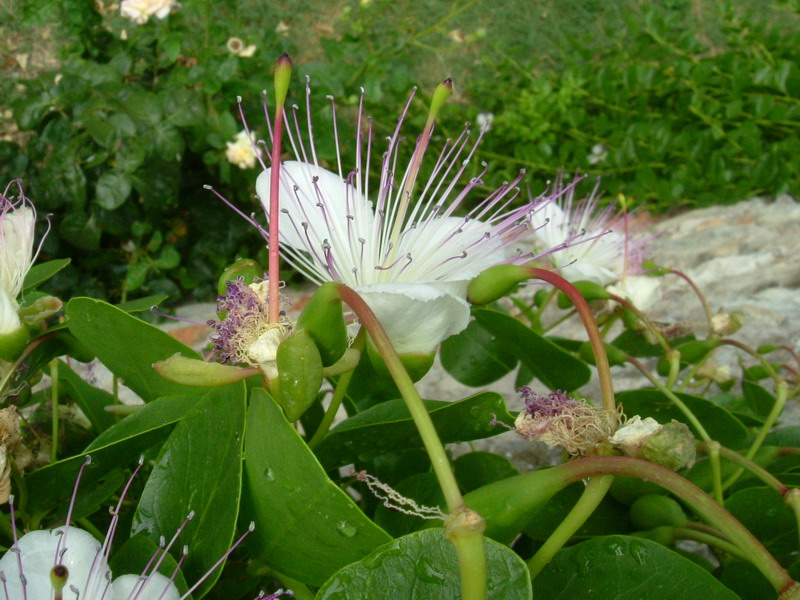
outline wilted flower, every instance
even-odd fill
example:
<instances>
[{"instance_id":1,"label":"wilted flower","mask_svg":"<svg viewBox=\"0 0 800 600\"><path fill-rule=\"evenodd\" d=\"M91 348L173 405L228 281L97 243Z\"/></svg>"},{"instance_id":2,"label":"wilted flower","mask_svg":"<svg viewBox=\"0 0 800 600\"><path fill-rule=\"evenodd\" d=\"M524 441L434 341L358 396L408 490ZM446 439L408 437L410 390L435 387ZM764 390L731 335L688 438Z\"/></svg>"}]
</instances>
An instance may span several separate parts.
<instances>
[{"instance_id":1,"label":"wilted flower","mask_svg":"<svg viewBox=\"0 0 800 600\"><path fill-rule=\"evenodd\" d=\"M188 550L184 545L183 554L170 578L157 572L167 554L188 522L194 517L192 512L167 544L164 539L141 575L126 574L114 579L107 563L119 518L119 511L130 484L141 466L141 461L121 495L115 509L111 511L112 516L107 535L101 544L89 532L70 525L71 515L83 470L92 460L87 456L77 478L67 517L67 524L54 530L34 530L17 539L13 500L13 495L10 500L13 544L0 561L0 600L51 600L55 597L66 600L184 600L214 571L254 528L252 523L248 529L210 570L182 596L173 582ZM262 600L272 599L287 592L279 591L265 598L263 593L257 597Z\"/></svg>"},{"instance_id":2,"label":"wilted flower","mask_svg":"<svg viewBox=\"0 0 800 600\"><path fill-rule=\"evenodd\" d=\"M465 299L467 283L489 266L507 262L526 262L534 256L518 252L509 259L507 251L527 230L529 215L550 199L536 198L516 207L510 207L519 194L517 186L524 174L502 186L477 203L462 217L456 213L472 190L481 185L487 166L462 189L456 187L485 131L480 132L475 143L470 142L471 132L468 127L455 139L446 140L427 181L416 186L416 178L430 138L424 134L417 139L414 157L406 168L397 164L403 120L411 103L410 99L388 141L388 149L382 154L380 176L375 202L370 201L369 166L376 153L373 144L371 119L364 119L362 94L355 138L354 169L343 170L338 134L335 128L336 173L322 168L317 158L310 119L308 148L291 130L300 131L296 109L294 127L286 127L297 160L282 164L280 178L281 215L280 220L281 251L288 262L314 282L339 281L355 289L377 315L399 353L430 353L444 339L464 329L469 321L469 307ZM270 169L265 167L255 187L269 219ZM307 86L307 112L310 116L310 90Z\"/></svg>"},{"instance_id":3,"label":"wilted flower","mask_svg":"<svg viewBox=\"0 0 800 600\"><path fill-rule=\"evenodd\" d=\"M644 459L675 471L690 467L694 464L696 453L696 443L695 438L686 424L674 420L667 424L660 424L651 417L643 419L637 415L629 419L608 441L619 449L627 456Z\"/></svg>"},{"instance_id":4,"label":"wilted flower","mask_svg":"<svg viewBox=\"0 0 800 600\"><path fill-rule=\"evenodd\" d=\"M526 409L520 412L515 422L516 432L527 440L543 442L553 447L562 446L570 455L581 455L590 453L601 443L606 441L614 432L614 423L607 411L598 409L590 405L568 397L565 392L559 391L543 394L536 393L526 386L518 390L525 402ZM612 419L616 422L616 414Z\"/></svg>"},{"instance_id":5,"label":"wilted flower","mask_svg":"<svg viewBox=\"0 0 800 600\"><path fill-rule=\"evenodd\" d=\"M175 3L175 0L122 0L120 7L120 11L121 15L127 17L138 24L145 24L152 15L162 20L167 17Z\"/></svg>"},{"instance_id":6,"label":"wilted flower","mask_svg":"<svg viewBox=\"0 0 800 600\"><path fill-rule=\"evenodd\" d=\"M226 156L229 162L243 169L251 168L255 167L259 149L252 144L246 131L241 131L235 137L233 142L226 142Z\"/></svg>"},{"instance_id":7,"label":"wilted flower","mask_svg":"<svg viewBox=\"0 0 800 600\"><path fill-rule=\"evenodd\" d=\"M0 198L0 334L6 334L19 328L21 324L17 312L19 307L17 299L22 290L25 278L39 251L34 252L34 238L36 214L34 206L25 196L18 180L8 185ZM16 200L9 196L9 189L15 182L17 186L19 194Z\"/></svg>"},{"instance_id":8,"label":"wilted flower","mask_svg":"<svg viewBox=\"0 0 800 600\"><path fill-rule=\"evenodd\" d=\"M219 295L217 302L217 312L226 314L222 320L212 320L207 323L217 331L211 337L215 350L223 362L242 363L261 368L270 380L277 377L277 352L279 344L292 332L292 324L283 312L279 321L271 323L269 318L268 281L260 281L245 285L243 277L227 281L225 295Z\"/></svg>"},{"instance_id":9,"label":"wilted flower","mask_svg":"<svg viewBox=\"0 0 800 600\"><path fill-rule=\"evenodd\" d=\"M495 116L493 113L486 112L482 112L477 114L476 120L476 124L480 130L486 130L490 129L493 122L494 122Z\"/></svg>"},{"instance_id":10,"label":"wilted flower","mask_svg":"<svg viewBox=\"0 0 800 600\"><path fill-rule=\"evenodd\" d=\"M233 37L228 40L227 45L228 51L237 56L248 58L253 56L257 48L255 45L245 46L243 41L237 37Z\"/></svg>"}]
</instances>

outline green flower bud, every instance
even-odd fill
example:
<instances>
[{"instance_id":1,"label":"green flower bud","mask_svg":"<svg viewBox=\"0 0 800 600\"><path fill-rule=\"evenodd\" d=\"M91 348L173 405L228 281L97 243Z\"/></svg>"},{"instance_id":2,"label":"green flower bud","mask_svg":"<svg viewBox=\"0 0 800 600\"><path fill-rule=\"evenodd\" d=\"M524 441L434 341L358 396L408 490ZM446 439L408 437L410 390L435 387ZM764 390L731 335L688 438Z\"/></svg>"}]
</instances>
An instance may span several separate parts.
<instances>
[{"instance_id":1,"label":"green flower bud","mask_svg":"<svg viewBox=\"0 0 800 600\"><path fill-rule=\"evenodd\" d=\"M502 264L491 267L483 271L469 284L467 296L470 302L478 305L487 304L493 302L509 293L515 286L529 278L528 269L523 266L507 264Z\"/></svg>"},{"instance_id":2,"label":"green flower bud","mask_svg":"<svg viewBox=\"0 0 800 600\"><path fill-rule=\"evenodd\" d=\"M595 300L606 300L610 297L608 292L604 286L591 281L578 281L572 283L583 297L589 302ZM573 306L572 302L563 292L559 292L558 296L557 305L562 309L567 309Z\"/></svg>"},{"instance_id":3,"label":"green flower bud","mask_svg":"<svg viewBox=\"0 0 800 600\"><path fill-rule=\"evenodd\" d=\"M637 499L629 509L629 516L634 526L640 529L652 529L662 526L681 528L686 526L688 519L680 504L671 497L661 494L648 494Z\"/></svg>"},{"instance_id":4,"label":"green flower bud","mask_svg":"<svg viewBox=\"0 0 800 600\"><path fill-rule=\"evenodd\" d=\"M225 295L227 292L227 282L242 277L244 285L248 285L263 277L265 272L259 263L251 259L240 259L225 269L218 280L218 295Z\"/></svg>"},{"instance_id":5,"label":"green flower bud","mask_svg":"<svg viewBox=\"0 0 800 600\"><path fill-rule=\"evenodd\" d=\"M605 350L610 364L612 366L625 364L626 360L627 354L612 344L604 343ZM580 358L590 364L595 365L595 358L591 343L587 342L583 342L579 348L578 354Z\"/></svg>"},{"instance_id":6,"label":"green flower bud","mask_svg":"<svg viewBox=\"0 0 800 600\"><path fill-rule=\"evenodd\" d=\"M29 332L26 327L21 326L7 333L0 334L0 359L11 362L17 359L28 344L29 336Z\"/></svg>"},{"instance_id":7,"label":"green flower bud","mask_svg":"<svg viewBox=\"0 0 800 600\"><path fill-rule=\"evenodd\" d=\"M315 401L323 380L323 366L319 351L314 341L307 331L298 330L282 341L277 351L277 360L278 378L270 382L270 389L275 399L283 409L287 419L291 422L296 421Z\"/></svg>"},{"instance_id":8,"label":"green flower bud","mask_svg":"<svg viewBox=\"0 0 800 600\"><path fill-rule=\"evenodd\" d=\"M189 386L216 387L239 381L260 373L260 369L255 367L243 368L184 357L180 353L176 353L168 359L154 363L153 368L164 378L172 382Z\"/></svg>"},{"instance_id":9,"label":"green flower bud","mask_svg":"<svg viewBox=\"0 0 800 600\"><path fill-rule=\"evenodd\" d=\"M308 303L298 319L296 327L305 330L311 337L316 345L322 360L322 365L326 367L333 365L342 357L348 346L348 336L343 314L342 303L338 290L338 283L326 282L320 286Z\"/></svg>"}]
</instances>

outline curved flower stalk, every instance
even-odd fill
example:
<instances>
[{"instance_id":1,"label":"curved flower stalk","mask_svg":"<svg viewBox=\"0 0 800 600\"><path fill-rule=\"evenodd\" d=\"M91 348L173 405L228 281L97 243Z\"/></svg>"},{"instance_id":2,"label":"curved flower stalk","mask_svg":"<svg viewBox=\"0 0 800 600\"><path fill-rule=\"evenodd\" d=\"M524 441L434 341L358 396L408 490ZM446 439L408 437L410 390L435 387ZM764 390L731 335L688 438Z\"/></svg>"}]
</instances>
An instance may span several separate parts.
<instances>
[{"instance_id":1,"label":"curved flower stalk","mask_svg":"<svg viewBox=\"0 0 800 600\"><path fill-rule=\"evenodd\" d=\"M530 217L552 199L543 195L513 207L524 172L467 209L466 198L482 182L487 166L464 187L457 186L486 130L481 131L473 141L469 126L455 139L447 139L435 159L428 179L418 184L417 177L429 146L435 115L451 89L449 80L438 87L426 128L417 140L409 165L398 165L402 126L413 99L412 93L380 158L376 158L371 120L363 116L363 93L359 106L352 166L344 169L338 131L335 127L336 107L332 100L337 162L334 173L324 168L318 160L310 115L310 86L306 87L307 140L302 139L297 107L286 121L287 132L296 160L283 163L280 173L280 247L287 262L314 282L339 281L355 289L375 312L399 353L428 354L444 339L466 328L470 309L465 299L467 284L484 269L502 263L524 263L535 256L514 250L516 242L528 232ZM265 165L255 187L269 219L271 169ZM380 161L380 180L372 195L368 175L372 162ZM265 237L267 233L250 218Z\"/></svg>"},{"instance_id":2,"label":"curved flower stalk","mask_svg":"<svg viewBox=\"0 0 800 600\"><path fill-rule=\"evenodd\" d=\"M39 246L34 250L36 212L34 206L25 195L18 179L8 184L0 197L0 335L10 333L20 328L21 322L18 314L19 306L17 299L21 292L26 275L38 255L45 237L39 242ZM15 183L18 189L18 195L16 199L10 195L10 189Z\"/></svg>"},{"instance_id":3,"label":"curved flower stalk","mask_svg":"<svg viewBox=\"0 0 800 600\"><path fill-rule=\"evenodd\" d=\"M164 539L140 575L127 574L113 579L107 562L119 519L119 510L127 492L143 461L139 465L126 485L114 510L107 534L101 544L90 533L69 524L82 473L91 460L88 455L78 474L68 512L66 525L53 530L34 530L17 539L13 497L9 500L12 522L11 529L15 542L0 560L0 600L185 600L220 565L254 528L252 523L248 529L204 576L182 596L173 582L188 552L188 547L184 546L182 556L170 578L160 574L158 570L183 529L194 516L191 512L168 544ZM259 593L258 600L269 600L290 592L279 591L268 596Z\"/></svg>"},{"instance_id":4,"label":"curved flower stalk","mask_svg":"<svg viewBox=\"0 0 800 600\"><path fill-rule=\"evenodd\" d=\"M612 205L601 208L598 203L598 181L588 198L578 202L574 199L575 184L565 187L560 177L553 186L560 197L560 201L551 203L531 216L534 244L545 248L560 247L549 255L549 259L565 278L572 282L584 280L608 287L610 292L629 299L637 308L646 309L654 300L659 280L642 275L642 263L645 258L645 247L650 238L645 238L631 232L627 213L615 213Z\"/></svg>"}]
</instances>

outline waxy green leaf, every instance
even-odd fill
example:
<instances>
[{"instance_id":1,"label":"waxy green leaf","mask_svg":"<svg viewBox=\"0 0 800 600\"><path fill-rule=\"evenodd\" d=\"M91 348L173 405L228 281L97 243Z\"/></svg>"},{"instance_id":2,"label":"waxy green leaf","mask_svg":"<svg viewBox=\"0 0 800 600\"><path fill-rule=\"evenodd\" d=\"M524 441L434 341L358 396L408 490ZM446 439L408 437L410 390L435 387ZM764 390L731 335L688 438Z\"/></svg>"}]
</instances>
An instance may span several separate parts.
<instances>
[{"instance_id":1,"label":"waxy green leaf","mask_svg":"<svg viewBox=\"0 0 800 600\"><path fill-rule=\"evenodd\" d=\"M67 258L65 259L57 259L42 263L32 266L25 277L22 290L23 294L35 288L52 277L71 263L71 259Z\"/></svg>"},{"instance_id":2,"label":"waxy green leaf","mask_svg":"<svg viewBox=\"0 0 800 600\"><path fill-rule=\"evenodd\" d=\"M88 489L114 469L131 464L145 451L166 439L175 424L201 397L163 398L144 406L139 410L103 432L81 454L45 466L29 474L26 479L29 494L28 505L30 510L46 510L59 506L66 506L72 492L75 480L86 454L91 455L92 464L85 470L81 485L82 489Z\"/></svg>"},{"instance_id":3,"label":"waxy green leaf","mask_svg":"<svg viewBox=\"0 0 800 600\"><path fill-rule=\"evenodd\" d=\"M476 387L489 384L501 378L518 364L517 356L504 340L501 340L476 321L471 321L464 331L447 339L442 343L440 357L445 370L462 384Z\"/></svg>"},{"instance_id":4,"label":"waxy green leaf","mask_svg":"<svg viewBox=\"0 0 800 600\"><path fill-rule=\"evenodd\" d=\"M372 407L342 422L326 436L316 449L316 454L326 470L359 461L365 461L375 456L401 448L422 448L423 444L404 401L392 400ZM506 431L504 426L490 424L495 418L509 425L513 425L514 417L508 413L505 400L496 392L483 392L457 402L423 401L444 444L485 438Z\"/></svg>"},{"instance_id":5,"label":"waxy green leaf","mask_svg":"<svg viewBox=\"0 0 800 600\"><path fill-rule=\"evenodd\" d=\"M194 511L194 517L186 526L174 551L177 556L183 544L191 548L182 568L188 581L195 583L229 550L233 541L238 516L242 482L242 446L245 427L246 389L244 383L211 389L184 417L163 446L140 499L133 521L132 530L134 534L144 531L155 542L162 536L170 540L190 512ZM219 575L219 568L193 595L200 599L213 585Z\"/></svg>"},{"instance_id":6,"label":"waxy green leaf","mask_svg":"<svg viewBox=\"0 0 800 600\"><path fill-rule=\"evenodd\" d=\"M360 561L344 568L335 574L317 593L316 600L357 600L401 597L405 600L449 600L462 597L458 561L455 548L445 537L443 528L436 528L419 531L394 540L382 546ZM531 585L529 572L521 558L506 546L484 538L487 574L487 600L529 600L531 596Z\"/></svg>"},{"instance_id":7,"label":"waxy green leaf","mask_svg":"<svg viewBox=\"0 0 800 600\"><path fill-rule=\"evenodd\" d=\"M380 545L390 541L390 536L366 517L349 496L328 478L321 466L272 398L262 389L254 389L251 395L245 447L245 484L243 502L243 513L256 521L256 528L249 541L251 551L277 571L310 585L320 585L339 569L362 558Z\"/></svg>"},{"instance_id":8,"label":"waxy green leaf","mask_svg":"<svg viewBox=\"0 0 800 600\"><path fill-rule=\"evenodd\" d=\"M737 596L706 571L691 561L655 542L642 538L615 535L595 538L560 550L533 582L534 597L552 600L592 599L599 600L673 600L677 598L712 600L739 600Z\"/></svg>"},{"instance_id":9,"label":"waxy green leaf","mask_svg":"<svg viewBox=\"0 0 800 600\"><path fill-rule=\"evenodd\" d=\"M196 393L201 395L206 392L203 388L186 386L169 382L156 373L152 366L157 361L166 359L177 353L190 358L201 358L199 354L156 327L146 323L107 303L89 298L73 298L66 306L67 323L72 334L93 353L130 388L147 402L162 396Z\"/></svg>"},{"instance_id":10,"label":"waxy green leaf","mask_svg":"<svg viewBox=\"0 0 800 600\"><path fill-rule=\"evenodd\" d=\"M589 381L591 374L590 368L582 361L526 326L516 319L499 311L478 307L471 312L478 323L495 336L498 341L502 343L543 383L550 389L571 391L579 388Z\"/></svg>"}]
</instances>

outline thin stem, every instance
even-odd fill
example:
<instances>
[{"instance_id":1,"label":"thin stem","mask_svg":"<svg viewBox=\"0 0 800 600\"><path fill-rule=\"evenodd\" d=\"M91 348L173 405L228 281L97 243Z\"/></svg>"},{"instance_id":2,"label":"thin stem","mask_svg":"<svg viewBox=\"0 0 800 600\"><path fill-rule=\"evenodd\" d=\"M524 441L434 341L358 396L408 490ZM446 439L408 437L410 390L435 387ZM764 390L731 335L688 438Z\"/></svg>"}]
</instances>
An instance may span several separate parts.
<instances>
[{"instance_id":1,"label":"thin stem","mask_svg":"<svg viewBox=\"0 0 800 600\"><path fill-rule=\"evenodd\" d=\"M50 363L51 389L52 421L52 438L50 452L50 457L51 463L57 461L57 455L59 435L59 409L58 360L54 359Z\"/></svg>"},{"instance_id":2,"label":"thin stem","mask_svg":"<svg viewBox=\"0 0 800 600\"><path fill-rule=\"evenodd\" d=\"M788 490L780 481L765 469L753 461L728 448L723 446L719 446L718 450L720 457L732 462L749 471L768 486L772 488L783 496ZM703 451L707 451L707 443L698 441L697 448ZM727 481L722 488L727 488L729 484Z\"/></svg>"},{"instance_id":3,"label":"thin stem","mask_svg":"<svg viewBox=\"0 0 800 600\"><path fill-rule=\"evenodd\" d=\"M800 533L800 489L794 488L787 491L784 495L784 503L792 509L798 526L798 530Z\"/></svg>"},{"instance_id":4,"label":"thin stem","mask_svg":"<svg viewBox=\"0 0 800 600\"><path fill-rule=\"evenodd\" d=\"M528 270L530 277L543 280L553 285L566 294L575 306L586 330L595 358L595 362L600 384L603 406L612 419L616 420L616 405L610 371L610 366L602 337L588 303L574 286L561 276L549 270L532 267Z\"/></svg>"},{"instance_id":5,"label":"thin stem","mask_svg":"<svg viewBox=\"0 0 800 600\"><path fill-rule=\"evenodd\" d=\"M694 512L715 527L743 552L781 595L794 589L795 583L789 574L774 558L761 543L732 515L701 489L681 476L667 469L646 461L624 457L590 457L576 460L554 468L569 473L569 482L580 480L592 476L606 474L635 477L655 483L667 489L688 504Z\"/></svg>"},{"instance_id":6,"label":"thin stem","mask_svg":"<svg viewBox=\"0 0 800 600\"><path fill-rule=\"evenodd\" d=\"M449 514L445 527L448 538L454 545L458 554L463 600L484 600L486 596L487 581L483 535L485 523L478 513L466 507L446 453L432 421L409 375L382 326L370 308L356 292L343 284L338 284L337 288L341 298L356 314L373 341L406 404L432 463L433 468L447 504Z\"/></svg>"},{"instance_id":7,"label":"thin stem","mask_svg":"<svg viewBox=\"0 0 800 600\"><path fill-rule=\"evenodd\" d=\"M705 544L713 548L716 548L744 561L749 561L748 557L735 545L714 535L694 529L686 528L675 528L673 532L676 538L691 540Z\"/></svg>"},{"instance_id":8,"label":"thin stem","mask_svg":"<svg viewBox=\"0 0 800 600\"><path fill-rule=\"evenodd\" d=\"M607 475L591 478L578 501L572 508L569 513L527 563L531 579L535 578L554 556L586 521L604 498L614 478L613 476Z\"/></svg>"},{"instance_id":9,"label":"thin stem","mask_svg":"<svg viewBox=\"0 0 800 600\"><path fill-rule=\"evenodd\" d=\"M636 316L649 331L653 334L660 346L664 349L665 353L669 353L672 349L664 336L651 320L639 309L632 303L626 299L617 295L611 294L610 299L618 303L635 314Z\"/></svg>"},{"instance_id":10,"label":"thin stem","mask_svg":"<svg viewBox=\"0 0 800 600\"><path fill-rule=\"evenodd\" d=\"M660 391L682 412L701 437L708 445L708 449L709 461L711 466L713 479L713 485L715 496L718 502L723 503L723 498L722 494L724 487L721 481L721 468L719 454L719 444L713 441L701 423L692 412L678 396L665 386L640 362L635 358L631 356L626 356L626 360L632 364Z\"/></svg>"},{"instance_id":11,"label":"thin stem","mask_svg":"<svg viewBox=\"0 0 800 600\"><path fill-rule=\"evenodd\" d=\"M313 449L319 444L328 432L343 401L346 395L349 384L354 374L355 368L341 375L338 381L332 398L329 406L318 428L308 443L309 448ZM351 347L360 351L364 349L366 338L365 329L361 328L356 336Z\"/></svg>"},{"instance_id":12,"label":"thin stem","mask_svg":"<svg viewBox=\"0 0 800 600\"><path fill-rule=\"evenodd\" d=\"M445 451L429 415L412 381L381 324L370 308L356 292L343 284L339 284L337 288L343 301L354 311L369 334L384 361L408 408L422 439L424 445L431 459L433 468L444 494L449 513L463 505L463 499Z\"/></svg>"},{"instance_id":13,"label":"thin stem","mask_svg":"<svg viewBox=\"0 0 800 600\"><path fill-rule=\"evenodd\" d=\"M780 380L776 387L776 400L770 412L745 456L748 460L753 458L761 446L764 440L774 424L782 412L786 402L788 393L788 388L785 381ZM733 484L740 477L745 468L739 468L725 483L724 487L726 488Z\"/></svg>"},{"instance_id":14,"label":"thin stem","mask_svg":"<svg viewBox=\"0 0 800 600\"><path fill-rule=\"evenodd\" d=\"M705 297L701 291L693 281L692 279L682 272L674 269L669 269L668 272L678 276L685 280L690 286L700 301L702 305L710 330L712 327L713 314Z\"/></svg>"},{"instance_id":15,"label":"thin stem","mask_svg":"<svg viewBox=\"0 0 800 600\"><path fill-rule=\"evenodd\" d=\"M728 338L720 339L720 344L729 345L738 348L757 359L764 369L775 382L777 385L781 380L781 379L767 359L749 346L736 340Z\"/></svg>"},{"instance_id":16,"label":"thin stem","mask_svg":"<svg viewBox=\"0 0 800 600\"><path fill-rule=\"evenodd\" d=\"M269 288L268 292L269 304L268 311L270 323L278 323L280 316L280 290L279 253L279 202L282 130L283 126L283 104L277 104L275 110L273 133L273 143L271 159L270 204L268 268L269 278Z\"/></svg>"}]
</instances>

